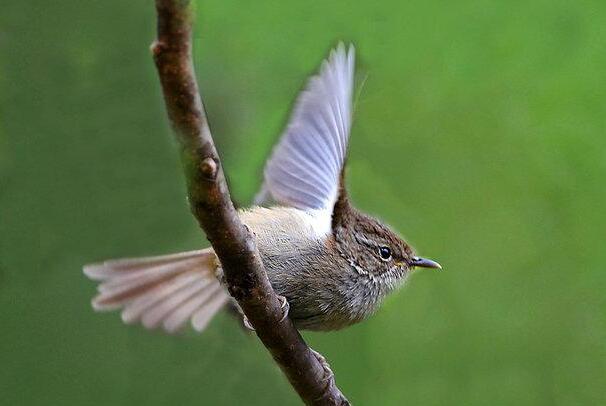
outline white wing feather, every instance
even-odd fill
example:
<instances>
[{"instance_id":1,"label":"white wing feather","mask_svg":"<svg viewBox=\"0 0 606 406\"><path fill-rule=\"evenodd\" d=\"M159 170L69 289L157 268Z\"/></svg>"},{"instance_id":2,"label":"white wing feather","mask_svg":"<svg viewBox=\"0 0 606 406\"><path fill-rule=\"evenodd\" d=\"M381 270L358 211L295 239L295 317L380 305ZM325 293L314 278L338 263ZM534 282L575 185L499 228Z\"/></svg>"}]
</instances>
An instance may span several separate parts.
<instances>
[{"instance_id":1,"label":"white wing feather","mask_svg":"<svg viewBox=\"0 0 606 406\"><path fill-rule=\"evenodd\" d=\"M328 222L338 193L340 173L345 160L351 123L354 67L354 48L350 45L348 51L341 42L330 54L329 58L323 62L318 74L310 78L307 87L298 97L289 123L266 165L264 173L264 183L255 201L256 204L266 204L270 202L293 207L310 212L325 212Z\"/></svg>"}]
</instances>

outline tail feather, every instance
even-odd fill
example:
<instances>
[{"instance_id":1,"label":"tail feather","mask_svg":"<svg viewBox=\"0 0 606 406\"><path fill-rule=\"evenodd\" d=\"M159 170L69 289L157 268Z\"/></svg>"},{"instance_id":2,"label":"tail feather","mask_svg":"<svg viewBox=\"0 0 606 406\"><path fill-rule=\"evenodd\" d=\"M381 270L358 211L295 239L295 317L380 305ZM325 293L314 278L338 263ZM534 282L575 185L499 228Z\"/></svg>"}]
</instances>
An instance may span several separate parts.
<instances>
[{"instance_id":1,"label":"tail feather","mask_svg":"<svg viewBox=\"0 0 606 406\"><path fill-rule=\"evenodd\" d=\"M212 250L206 249L203 250L198 250L190 251L174 254L136 258L127 258L107 260L99 264L94 264L86 265L83 270L88 277L93 280L106 280L111 276L115 276L116 273L133 271L145 269L155 266L173 263L180 260L195 258L206 258Z\"/></svg>"},{"instance_id":2,"label":"tail feather","mask_svg":"<svg viewBox=\"0 0 606 406\"><path fill-rule=\"evenodd\" d=\"M110 292L119 288L133 287L140 285L146 281L149 281L153 279L158 279L163 276L170 276L182 270L191 268L201 264L200 259L196 258L165 264L155 265L142 269L119 274L116 272L115 276L110 277L101 283L98 288L100 292Z\"/></svg>"},{"instance_id":3,"label":"tail feather","mask_svg":"<svg viewBox=\"0 0 606 406\"><path fill-rule=\"evenodd\" d=\"M93 309L101 311L123 308L121 316L123 321L130 324L139 321L147 328L156 328L162 326L166 331L171 333L181 329L190 319L196 330L202 331L212 317L229 300L229 296L215 276L216 265L215 256L211 249L207 249L176 254L136 259L132 258L106 261L102 263L85 266L83 271L89 278L102 282L98 287L99 294L92 301Z\"/></svg>"},{"instance_id":4,"label":"tail feather","mask_svg":"<svg viewBox=\"0 0 606 406\"><path fill-rule=\"evenodd\" d=\"M100 294L94 300L93 305L97 310L102 310L106 307L113 308L117 305L122 305L125 301L129 301L133 295L137 295L166 282L173 279L175 276L187 273L196 273L209 272L204 267L204 263L197 259L180 261L170 264L155 266L142 270L138 270L135 274L117 275L108 279L98 286Z\"/></svg>"},{"instance_id":5,"label":"tail feather","mask_svg":"<svg viewBox=\"0 0 606 406\"><path fill-rule=\"evenodd\" d=\"M169 297L174 293L191 283L197 279L196 275L186 274L188 275L181 275L175 278L172 283L160 285L146 293L136 298L132 301L125 305L124 309L121 314L122 321L128 324L132 324L140 320L143 315L157 304Z\"/></svg>"},{"instance_id":6,"label":"tail feather","mask_svg":"<svg viewBox=\"0 0 606 406\"><path fill-rule=\"evenodd\" d=\"M199 294L191 297L169 316L163 321L163 327L168 331L175 331L185 324L189 318L192 318L192 324L197 331L202 331L194 321L193 315L200 309L205 311L213 316L215 312L213 305L213 300L217 295L223 300L222 304L224 304L228 299L221 286L217 285L203 290Z\"/></svg>"},{"instance_id":7,"label":"tail feather","mask_svg":"<svg viewBox=\"0 0 606 406\"><path fill-rule=\"evenodd\" d=\"M210 300L201 307L193 314L192 319L192 325L195 330L199 332L203 331L206 327L216 312L224 306L227 302L229 298L224 291L217 291L210 299Z\"/></svg>"},{"instance_id":8,"label":"tail feather","mask_svg":"<svg viewBox=\"0 0 606 406\"><path fill-rule=\"evenodd\" d=\"M141 319L143 325L147 328L151 329L156 328L162 323L165 318L169 317L172 312L177 310L183 303L201 293L210 281L203 279L196 279L195 281L182 288L169 297L161 301L144 313Z\"/></svg>"}]
</instances>

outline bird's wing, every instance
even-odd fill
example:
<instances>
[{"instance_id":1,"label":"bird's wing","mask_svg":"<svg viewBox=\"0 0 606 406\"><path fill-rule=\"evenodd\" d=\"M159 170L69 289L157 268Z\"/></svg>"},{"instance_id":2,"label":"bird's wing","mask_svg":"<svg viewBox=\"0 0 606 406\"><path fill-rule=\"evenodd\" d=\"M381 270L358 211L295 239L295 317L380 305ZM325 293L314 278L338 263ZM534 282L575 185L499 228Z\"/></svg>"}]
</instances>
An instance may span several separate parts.
<instances>
[{"instance_id":1,"label":"bird's wing","mask_svg":"<svg viewBox=\"0 0 606 406\"><path fill-rule=\"evenodd\" d=\"M352 102L354 67L354 49L351 44L347 50L341 42L322 64L318 74L311 77L305 89L299 94L288 125L265 167L263 185L255 200L256 204L263 205L271 202L304 210L328 214L322 217L330 224L330 216L338 193L340 174L345 160L352 117ZM324 223L321 228L330 227Z\"/></svg>"}]
</instances>

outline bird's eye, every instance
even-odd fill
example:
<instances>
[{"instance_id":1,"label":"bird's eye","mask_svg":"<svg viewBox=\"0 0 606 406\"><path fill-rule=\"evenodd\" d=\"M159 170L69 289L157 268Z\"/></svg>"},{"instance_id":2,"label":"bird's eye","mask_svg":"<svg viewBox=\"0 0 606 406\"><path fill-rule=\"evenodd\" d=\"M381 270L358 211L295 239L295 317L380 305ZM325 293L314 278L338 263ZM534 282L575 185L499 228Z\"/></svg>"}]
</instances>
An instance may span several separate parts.
<instances>
[{"instance_id":1,"label":"bird's eye","mask_svg":"<svg viewBox=\"0 0 606 406\"><path fill-rule=\"evenodd\" d=\"M383 246L381 247L379 247L379 252L381 259L385 260L386 261L390 259L391 259L392 254L390 248Z\"/></svg>"}]
</instances>

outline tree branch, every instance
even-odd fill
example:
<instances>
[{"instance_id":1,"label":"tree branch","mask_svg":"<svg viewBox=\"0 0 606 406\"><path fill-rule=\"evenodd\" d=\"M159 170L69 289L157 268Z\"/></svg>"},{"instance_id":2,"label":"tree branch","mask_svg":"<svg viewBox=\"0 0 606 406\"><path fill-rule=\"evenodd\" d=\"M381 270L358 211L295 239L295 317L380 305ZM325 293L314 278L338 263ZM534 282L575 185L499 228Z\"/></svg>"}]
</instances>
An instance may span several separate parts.
<instances>
[{"instance_id":1,"label":"tree branch","mask_svg":"<svg viewBox=\"0 0 606 406\"><path fill-rule=\"evenodd\" d=\"M218 155L214 145L195 77L191 54L192 42L192 19L191 8L188 0L156 0L157 20L157 38L151 48L162 86L167 112L181 148L182 160L187 181L188 195L192 212L205 232L221 263L230 294L235 298L255 329L258 336L271 354L303 401L310 405L350 405L347 400L335 385L332 373L324 364L321 357L307 346L289 318L282 319L283 312L279 301L269 282L250 230L242 224L232 202Z\"/></svg>"}]
</instances>

